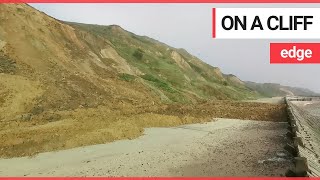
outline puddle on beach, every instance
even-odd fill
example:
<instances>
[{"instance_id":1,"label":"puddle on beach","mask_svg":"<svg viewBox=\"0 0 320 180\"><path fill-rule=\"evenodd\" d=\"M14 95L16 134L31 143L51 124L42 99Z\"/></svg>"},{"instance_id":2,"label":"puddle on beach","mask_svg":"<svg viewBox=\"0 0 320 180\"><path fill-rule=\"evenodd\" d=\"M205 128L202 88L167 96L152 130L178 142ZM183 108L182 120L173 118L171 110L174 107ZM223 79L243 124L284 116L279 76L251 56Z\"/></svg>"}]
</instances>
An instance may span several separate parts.
<instances>
[{"instance_id":1,"label":"puddle on beach","mask_svg":"<svg viewBox=\"0 0 320 180\"><path fill-rule=\"evenodd\" d=\"M277 152L275 157L270 158L265 160L259 160L258 163L261 164L265 163L266 162L280 162L289 161L288 155L286 153L282 152Z\"/></svg>"}]
</instances>

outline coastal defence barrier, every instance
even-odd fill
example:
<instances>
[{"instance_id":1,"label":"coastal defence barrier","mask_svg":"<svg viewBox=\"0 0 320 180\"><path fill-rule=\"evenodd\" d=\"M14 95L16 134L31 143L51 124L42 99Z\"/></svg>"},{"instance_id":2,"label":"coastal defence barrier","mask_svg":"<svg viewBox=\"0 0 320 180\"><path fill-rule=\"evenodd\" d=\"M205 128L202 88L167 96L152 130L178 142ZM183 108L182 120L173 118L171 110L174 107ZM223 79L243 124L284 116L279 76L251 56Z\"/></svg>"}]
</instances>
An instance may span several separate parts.
<instances>
[{"instance_id":1,"label":"coastal defence barrier","mask_svg":"<svg viewBox=\"0 0 320 180\"><path fill-rule=\"evenodd\" d=\"M285 101L287 105L287 109L289 118L289 125L288 130L287 137L293 140L291 144L287 144L285 148L288 151L294 156L294 162L295 164L294 169L290 169L287 173L287 176L310 177L320 177L320 117L312 114L303 108L306 105L310 104L315 101L320 101L318 97L313 98L311 97L285 97Z\"/></svg>"}]
</instances>

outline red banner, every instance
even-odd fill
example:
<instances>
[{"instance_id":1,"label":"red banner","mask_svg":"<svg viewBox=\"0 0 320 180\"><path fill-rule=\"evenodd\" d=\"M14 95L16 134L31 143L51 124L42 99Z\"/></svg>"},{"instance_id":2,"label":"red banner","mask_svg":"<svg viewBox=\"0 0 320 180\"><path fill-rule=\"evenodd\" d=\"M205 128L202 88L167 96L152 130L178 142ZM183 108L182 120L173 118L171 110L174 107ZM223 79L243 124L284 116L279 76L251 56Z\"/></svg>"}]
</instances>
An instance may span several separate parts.
<instances>
[{"instance_id":1,"label":"red banner","mask_svg":"<svg viewBox=\"0 0 320 180\"><path fill-rule=\"evenodd\" d=\"M273 64L316 64L320 63L320 43L271 43L270 46L270 63Z\"/></svg>"},{"instance_id":2,"label":"red banner","mask_svg":"<svg viewBox=\"0 0 320 180\"><path fill-rule=\"evenodd\" d=\"M257 178L251 177L221 177L217 178L211 177L213 178L205 177L206 178L198 177L200 178L194 177L193 178L187 177L183 177L185 178L179 177L151 177L126 177L120 178L108 177L28 177L16 178L10 177L12 178L7 177L9 178L0 178L0 180L43 180L41 179L48 180L310 180L314 179L316 180L320 180L320 178L309 178L297 177L293 178L283 177L255 177Z\"/></svg>"},{"instance_id":3,"label":"red banner","mask_svg":"<svg viewBox=\"0 0 320 180\"><path fill-rule=\"evenodd\" d=\"M0 0L0 3L320 3L320 0Z\"/></svg>"}]
</instances>

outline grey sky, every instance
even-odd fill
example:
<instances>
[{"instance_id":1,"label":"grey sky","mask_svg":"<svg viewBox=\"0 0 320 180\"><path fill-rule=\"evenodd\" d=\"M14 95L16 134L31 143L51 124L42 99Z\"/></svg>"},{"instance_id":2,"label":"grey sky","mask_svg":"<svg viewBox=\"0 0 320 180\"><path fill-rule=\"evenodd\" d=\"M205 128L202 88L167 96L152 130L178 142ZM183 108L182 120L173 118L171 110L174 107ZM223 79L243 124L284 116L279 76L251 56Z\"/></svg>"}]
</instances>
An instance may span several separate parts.
<instances>
[{"instance_id":1,"label":"grey sky","mask_svg":"<svg viewBox=\"0 0 320 180\"><path fill-rule=\"evenodd\" d=\"M216 40L211 38L211 31L212 21L211 9L214 7L320 7L320 5L311 5L293 4L289 5L279 4L277 6L264 4L252 5L194 4L29 4L34 7L60 20L104 25L117 24L121 26L125 29L139 35L145 35L153 38L177 48L183 48L204 61L213 66L220 67L223 73L237 75L241 80L260 82L271 82L294 86L305 87L315 91L320 92L320 84L318 80L320 76L320 65L274 65L269 64L269 43L272 41L264 40ZM287 41L275 40L271 42L298 42L298 40Z\"/></svg>"}]
</instances>

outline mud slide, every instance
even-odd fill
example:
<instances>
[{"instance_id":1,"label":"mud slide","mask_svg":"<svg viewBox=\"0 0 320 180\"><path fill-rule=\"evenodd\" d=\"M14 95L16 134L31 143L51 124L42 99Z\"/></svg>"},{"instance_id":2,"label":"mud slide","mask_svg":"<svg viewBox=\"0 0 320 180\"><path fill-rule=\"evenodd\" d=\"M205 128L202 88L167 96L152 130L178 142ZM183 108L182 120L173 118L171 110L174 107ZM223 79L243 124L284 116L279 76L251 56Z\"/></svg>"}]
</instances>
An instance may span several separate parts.
<instances>
[{"instance_id":1,"label":"mud slide","mask_svg":"<svg viewBox=\"0 0 320 180\"><path fill-rule=\"evenodd\" d=\"M291 158L287 153L283 151L283 147L286 142L284 135L286 131L286 123L280 122L266 122L245 120L223 119L215 119L214 121L202 124L185 125L171 128L149 128L145 130L145 135L133 140L122 140L107 144L97 145L77 148L55 152L43 153L39 154L34 157L26 157L0 160L0 176L282 176L288 168L292 165Z\"/></svg>"}]
</instances>

